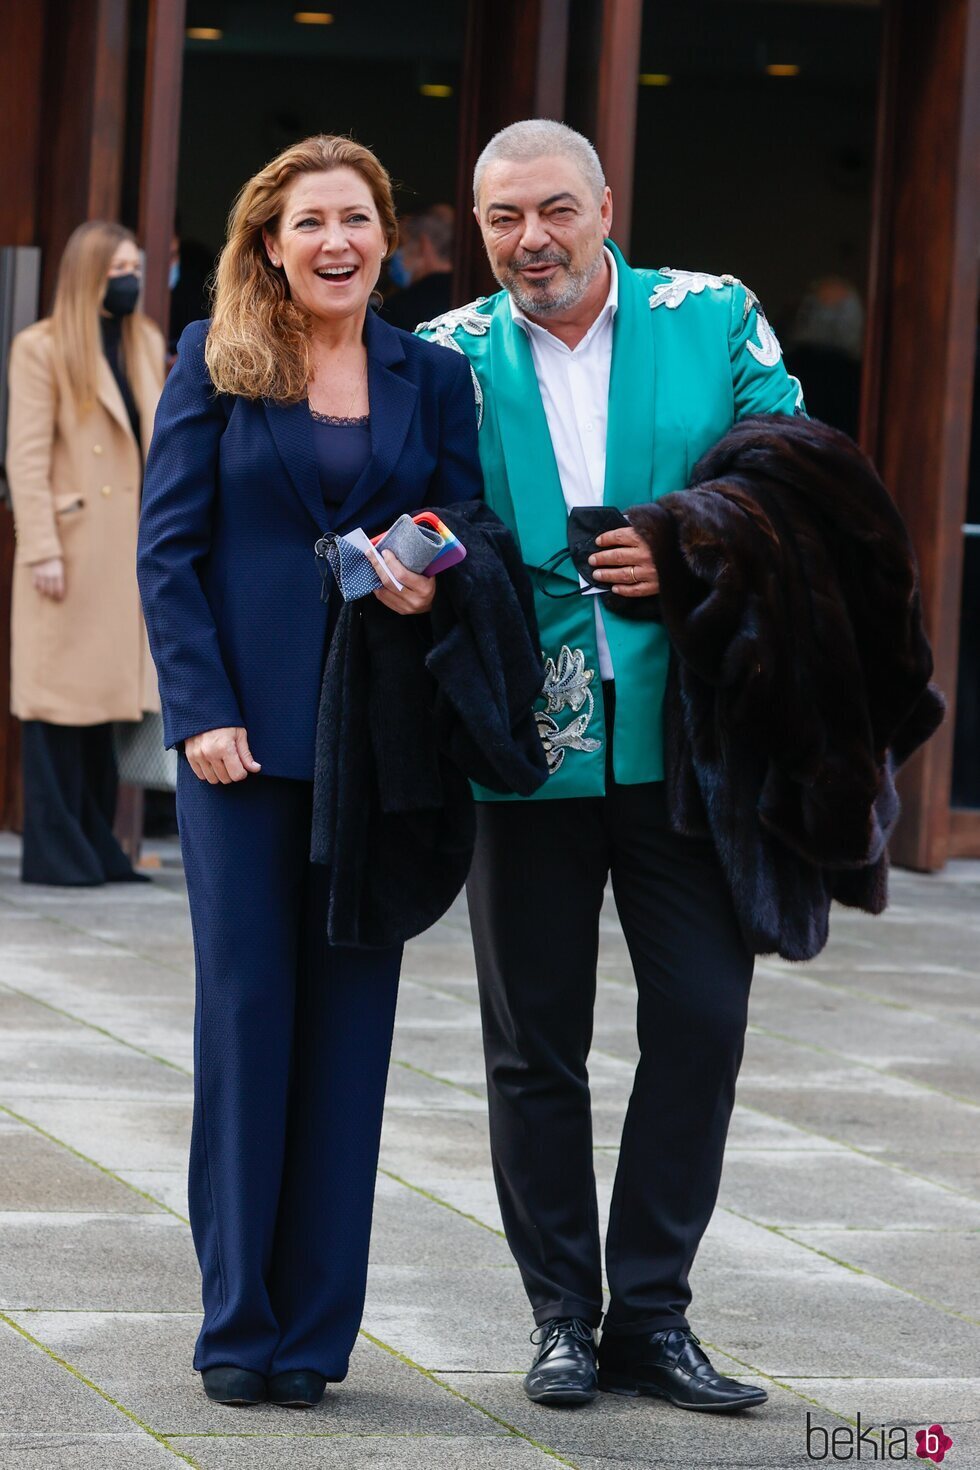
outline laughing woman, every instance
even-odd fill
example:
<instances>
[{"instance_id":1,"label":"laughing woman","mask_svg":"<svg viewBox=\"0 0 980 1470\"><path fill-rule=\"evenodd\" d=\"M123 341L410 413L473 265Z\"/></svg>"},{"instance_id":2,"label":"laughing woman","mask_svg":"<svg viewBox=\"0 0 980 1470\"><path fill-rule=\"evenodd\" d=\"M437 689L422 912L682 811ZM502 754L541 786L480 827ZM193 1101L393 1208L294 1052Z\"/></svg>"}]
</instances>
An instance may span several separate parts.
<instances>
[{"instance_id":1,"label":"laughing woman","mask_svg":"<svg viewBox=\"0 0 980 1470\"><path fill-rule=\"evenodd\" d=\"M313 547L323 530L381 532L402 513L481 495L473 393L466 362L378 321L368 303L397 230L388 175L372 153L346 138L316 136L289 148L245 184L233 209L217 276L213 320L188 326L163 395L145 479L138 575L163 704L167 743L182 749L176 798L196 953L195 1103L190 1166L190 1211L203 1280L204 1321L194 1358L208 1396L225 1403L315 1404L327 1382L344 1379L363 1308L375 1172L401 950L353 950L326 944L327 871L309 863L314 746L318 699L333 610L323 603ZM424 614L436 585L393 564L405 590L375 593L396 615Z\"/></svg>"}]
</instances>

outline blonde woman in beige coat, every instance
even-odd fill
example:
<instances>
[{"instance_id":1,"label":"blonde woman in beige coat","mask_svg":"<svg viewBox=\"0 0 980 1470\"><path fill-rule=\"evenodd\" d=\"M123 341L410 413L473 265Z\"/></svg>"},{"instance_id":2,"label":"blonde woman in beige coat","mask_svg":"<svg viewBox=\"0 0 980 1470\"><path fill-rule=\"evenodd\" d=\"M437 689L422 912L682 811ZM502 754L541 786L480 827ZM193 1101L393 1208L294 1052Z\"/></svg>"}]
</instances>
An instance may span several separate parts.
<instances>
[{"instance_id":1,"label":"blonde woman in beige coat","mask_svg":"<svg viewBox=\"0 0 980 1470\"><path fill-rule=\"evenodd\" d=\"M70 885L90 885L138 878L112 834L117 783L111 721L134 721L159 705L140 609L135 564L142 470L164 377L164 345L161 333L136 307L140 288L140 257L134 237L119 225L94 220L72 234L61 262L52 315L17 335L10 356L7 466L17 538L12 617L12 710L23 722L24 826L23 881Z\"/></svg>"}]
</instances>

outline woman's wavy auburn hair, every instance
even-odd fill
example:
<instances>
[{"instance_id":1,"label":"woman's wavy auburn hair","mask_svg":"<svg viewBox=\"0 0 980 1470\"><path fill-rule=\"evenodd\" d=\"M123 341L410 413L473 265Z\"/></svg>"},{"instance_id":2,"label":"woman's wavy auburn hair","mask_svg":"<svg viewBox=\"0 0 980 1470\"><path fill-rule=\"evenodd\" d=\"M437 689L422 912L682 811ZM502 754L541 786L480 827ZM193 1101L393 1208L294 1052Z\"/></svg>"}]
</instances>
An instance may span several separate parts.
<instances>
[{"instance_id":1,"label":"woman's wavy auburn hair","mask_svg":"<svg viewBox=\"0 0 980 1470\"><path fill-rule=\"evenodd\" d=\"M228 218L227 239L216 270L211 324L204 353L211 378L218 391L251 399L267 398L288 404L305 398L308 389L310 316L292 300L284 271L271 265L263 240L263 231L275 235L287 193L298 175L347 167L359 174L370 188L389 249L396 243L398 228L389 175L372 151L347 137L317 134L287 148L243 185Z\"/></svg>"}]
</instances>

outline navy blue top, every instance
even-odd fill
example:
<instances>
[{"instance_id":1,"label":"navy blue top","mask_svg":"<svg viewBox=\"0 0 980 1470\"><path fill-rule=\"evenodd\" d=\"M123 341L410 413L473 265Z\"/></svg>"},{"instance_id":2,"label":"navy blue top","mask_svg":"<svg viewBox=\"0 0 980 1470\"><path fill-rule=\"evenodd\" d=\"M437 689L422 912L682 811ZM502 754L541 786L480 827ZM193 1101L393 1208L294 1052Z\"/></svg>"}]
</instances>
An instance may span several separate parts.
<instances>
[{"instance_id":1,"label":"navy blue top","mask_svg":"<svg viewBox=\"0 0 980 1470\"><path fill-rule=\"evenodd\" d=\"M244 726L265 775L311 780L328 619L314 543L323 532L326 513L314 449L314 429L307 401L282 403L216 394L203 356L209 323L197 322L185 329L159 404L143 489L138 565L145 617L161 690L167 746L217 727ZM371 455L346 499L327 516L338 534L362 526L369 536L385 530L403 513L480 497L482 490L474 393L467 358L393 328L368 311L365 323Z\"/></svg>"},{"instance_id":2,"label":"navy blue top","mask_svg":"<svg viewBox=\"0 0 980 1470\"><path fill-rule=\"evenodd\" d=\"M339 417L322 414L310 407L313 435L313 446L324 504L328 511L340 506L352 490L371 457L370 417Z\"/></svg>"}]
</instances>

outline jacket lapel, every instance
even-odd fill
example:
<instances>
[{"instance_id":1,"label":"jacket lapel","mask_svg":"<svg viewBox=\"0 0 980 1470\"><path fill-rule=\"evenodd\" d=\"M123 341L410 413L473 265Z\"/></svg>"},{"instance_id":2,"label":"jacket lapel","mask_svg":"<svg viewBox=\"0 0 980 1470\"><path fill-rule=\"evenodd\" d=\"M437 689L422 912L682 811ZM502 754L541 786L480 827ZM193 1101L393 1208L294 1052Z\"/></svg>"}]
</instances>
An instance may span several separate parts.
<instances>
[{"instance_id":1,"label":"jacket lapel","mask_svg":"<svg viewBox=\"0 0 980 1470\"><path fill-rule=\"evenodd\" d=\"M315 456L309 407L306 400L291 404L283 404L268 400L262 400L271 433L284 466L295 488L318 528L323 531L326 523L326 514Z\"/></svg>"},{"instance_id":2,"label":"jacket lapel","mask_svg":"<svg viewBox=\"0 0 980 1470\"><path fill-rule=\"evenodd\" d=\"M611 241L606 241L617 262L619 300L613 327L613 345L609 394L604 503L621 509L653 499L655 364L654 343L647 289Z\"/></svg>"},{"instance_id":3,"label":"jacket lapel","mask_svg":"<svg viewBox=\"0 0 980 1470\"><path fill-rule=\"evenodd\" d=\"M337 513L337 528L348 528L360 523L365 507L391 476L400 457L418 402L418 389L396 370L406 357L398 332L368 309L364 332L368 356L368 379L370 410L371 457Z\"/></svg>"},{"instance_id":4,"label":"jacket lapel","mask_svg":"<svg viewBox=\"0 0 980 1470\"><path fill-rule=\"evenodd\" d=\"M531 349L525 331L514 322L507 294L503 292L495 308L490 337L491 402L499 430L507 478L524 560L527 565L538 567L567 545L567 512L549 429L537 381ZM578 576L569 562L563 563L555 575L569 577L577 584Z\"/></svg>"}]
</instances>

